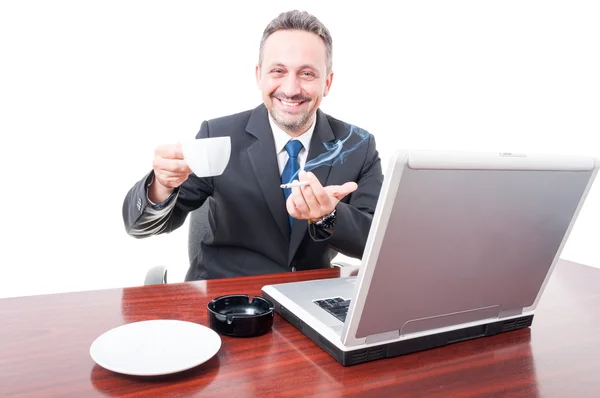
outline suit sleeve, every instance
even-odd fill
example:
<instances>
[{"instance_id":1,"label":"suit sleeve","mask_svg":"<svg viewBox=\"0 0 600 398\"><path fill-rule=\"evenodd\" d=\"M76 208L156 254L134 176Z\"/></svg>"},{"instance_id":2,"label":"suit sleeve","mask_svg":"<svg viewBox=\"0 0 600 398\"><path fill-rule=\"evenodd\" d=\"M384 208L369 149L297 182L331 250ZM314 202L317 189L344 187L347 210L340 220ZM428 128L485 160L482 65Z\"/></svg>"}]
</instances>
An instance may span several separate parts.
<instances>
[{"instance_id":1,"label":"suit sleeve","mask_svg":"<svg viewBox=\"0 0 600 398\"><path fill-rule=\"evenodd\" d=\"M326 241L332 248L346 256L357 258L361 258L363 254L382 184L383 180L381 161L377 152L374 137L370 135L366 155L360 175L357 181L358 188L349 197L348 201L340 201L336 207L336 223L331 234L321 231L312 224L308 227L310 235L314 241Z\"/></svg>"},{"instance_id":2,"label":"suit sleeve","mask_svg":"<svg viewBox=\"0 0 600 398\"><path fill-rule=\"evenodd\" d=\"M193 174L179 187L175 189L169 198L161 204L153 205L149 202L147 187L153 177L152 171L130 189L125 198L122 211L126 232L133 237L142 238L164 233L169 233L180 227L184 223L188 213L199 208L212 193L213 189L213 183L212 178L200 178ZM205 138L209 137L208 123L204 121L196 138Z\"/></svg>"}]
</instances>

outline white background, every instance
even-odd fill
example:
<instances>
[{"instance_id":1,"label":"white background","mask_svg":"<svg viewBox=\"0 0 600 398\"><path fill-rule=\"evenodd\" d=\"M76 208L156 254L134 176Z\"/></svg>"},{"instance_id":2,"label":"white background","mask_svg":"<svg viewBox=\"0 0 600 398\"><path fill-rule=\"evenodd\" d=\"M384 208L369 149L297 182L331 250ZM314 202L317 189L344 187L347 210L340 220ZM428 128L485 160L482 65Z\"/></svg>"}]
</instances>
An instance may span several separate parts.
<instances>
[{"instance_id":1,"label":"white background","mask_svg":"<svg viewBox=\"0 0 600 398\"><path fill-rule=\"evenodd\" d=\"M393 11L382 2L272 1L239 2L161 1L12 1L0 4L0 72L1 190L0 297L140 285L148 268L158 264L169 265L171 281L183 280L187 265L187 224L172 234L138 241L125 234L120 211L126 191L150 170L154 146L194 137L203 120L253 108L261 102L254 75L260 37L267 23L280 12L296 7L313 13L329 27L334 39L334 79L331 93L321 107L329 114L374 133L384 163L394 148L554 152L600 155L600 146L595 143L600 129L600 9L597 1L419 1L399 3ZM561 257L599 267L600 183L595 185Z\"/></svg>"}]
</instances>

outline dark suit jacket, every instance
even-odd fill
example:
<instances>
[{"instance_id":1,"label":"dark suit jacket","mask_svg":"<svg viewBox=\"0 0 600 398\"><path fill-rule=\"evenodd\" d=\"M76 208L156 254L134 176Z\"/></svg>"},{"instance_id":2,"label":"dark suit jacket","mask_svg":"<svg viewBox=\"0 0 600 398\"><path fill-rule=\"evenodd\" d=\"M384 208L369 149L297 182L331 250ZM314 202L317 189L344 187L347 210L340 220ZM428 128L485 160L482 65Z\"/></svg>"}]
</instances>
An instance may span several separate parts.
<instances>
[{"instance_id":1,"label":"dark suit jacket","mask_svg":"<svg viewBox=\"0 0 600 398\"><path fill-rule=\"evenodd\" d=\"M273 136L268 119L268 113L263 104L252 110L203 122L196 138L231 136L231 157L223 175L209 178L199 178L193 174L177 190L176 203L172 211L162 222L159 233L172 231L183 224L188 213L200 207L209 196L209 231L201 244L201 250L190 266L185 280L206 279L272 273L330 267L331 260L338 252L356 258L362 256L383 179L380 161L373 136L362 129L363 136L355 133L344 142L344 149L355 148L341 162L339 157L334 165L324 165L311 170L323 185L338 185L350 181L358 182L358 189L343 199L337 206L337 219L333 234L324 240L314 234L314 226L309 227L313 233L308 233L307 220L296 220L290 229L276 156ZM325 144L348 138L351 126L319 111L308 155L307 162L326 152ZM148 204L146 187L152 172L132 187L124 201L123 214L126 230L130 233Z\"/></svg>"}]
</instances>

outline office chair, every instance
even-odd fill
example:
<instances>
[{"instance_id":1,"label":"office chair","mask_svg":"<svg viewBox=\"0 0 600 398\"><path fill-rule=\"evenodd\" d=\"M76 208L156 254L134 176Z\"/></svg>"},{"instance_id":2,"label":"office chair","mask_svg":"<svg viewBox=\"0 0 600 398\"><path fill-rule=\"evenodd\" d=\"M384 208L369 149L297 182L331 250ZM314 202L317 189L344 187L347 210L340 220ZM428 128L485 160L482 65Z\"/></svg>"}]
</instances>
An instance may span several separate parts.
<instances>
[{"instance_id":1,"label":"office chair","mask_svg":"<svg viewBox=\"0 0 600 398\"><path fill-rule=\"evenodd\" d=\"M190 264L200 249L200 243L205 235L208 231L208 214L209 202L213 198L208 198L201 207L190 213L189 218L190 216L188 235L188 255ZM148 270L145 278L144 285L163 284L167 283L167 267L158 265L153 267Z\"/></svg>"},{"instance_id":2,"label":"office chair","mask_svg":"<svg viewBox=\"0 0 600 398\"><path fill-rule=\"evenodd\" d=\"M200 249L200 243L205 235L208 231L208 215L209 201L214 199L209 197L201 207L190 213L190 218L188 236L188 256L190 264ZM147 271L144 283L144 285L167 284L167 267L163 266L154 266ZM334 259L331 264L334 267L358 267L361 263L346 262Z\"/></svg>"}]
</instances>

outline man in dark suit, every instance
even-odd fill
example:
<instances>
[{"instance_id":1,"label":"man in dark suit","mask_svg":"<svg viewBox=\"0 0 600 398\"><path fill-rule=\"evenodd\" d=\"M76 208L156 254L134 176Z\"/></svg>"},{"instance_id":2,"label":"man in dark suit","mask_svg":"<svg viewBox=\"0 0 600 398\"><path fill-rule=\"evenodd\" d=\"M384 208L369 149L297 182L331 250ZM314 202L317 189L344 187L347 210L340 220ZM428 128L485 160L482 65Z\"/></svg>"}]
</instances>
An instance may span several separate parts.
<instances>
[{"instance_id":1,"label":"man in dark suit","mask_svg":"<svg viewBox=\"0 0 600 398\"><path fill-rule=\"evenodd\" d=\"M280 15L267 26L261 42L256 77L263 96L263 104L252 110L203 122L196 138L230 136L231 156L225 171L219 176L198 178L189 168L183 157L180 144L160 146L156 149L152 171L130 189L124 201L123 216L128 234L139 238L172 231L183 224L188 214L209 200L209 231L201 243L198 255L190 265L186 280L207 279L331 267L331 260L338 252L359 259L363 253L383 179L380 161L373 136L366 131L324 114L319 108L322 98L328 94L332 81L332 39L326 27L315 17L305 12L291 11ZM280 185L292 181L307 182L305 186L282 189Z\"/></svg>"}]
</instances>

